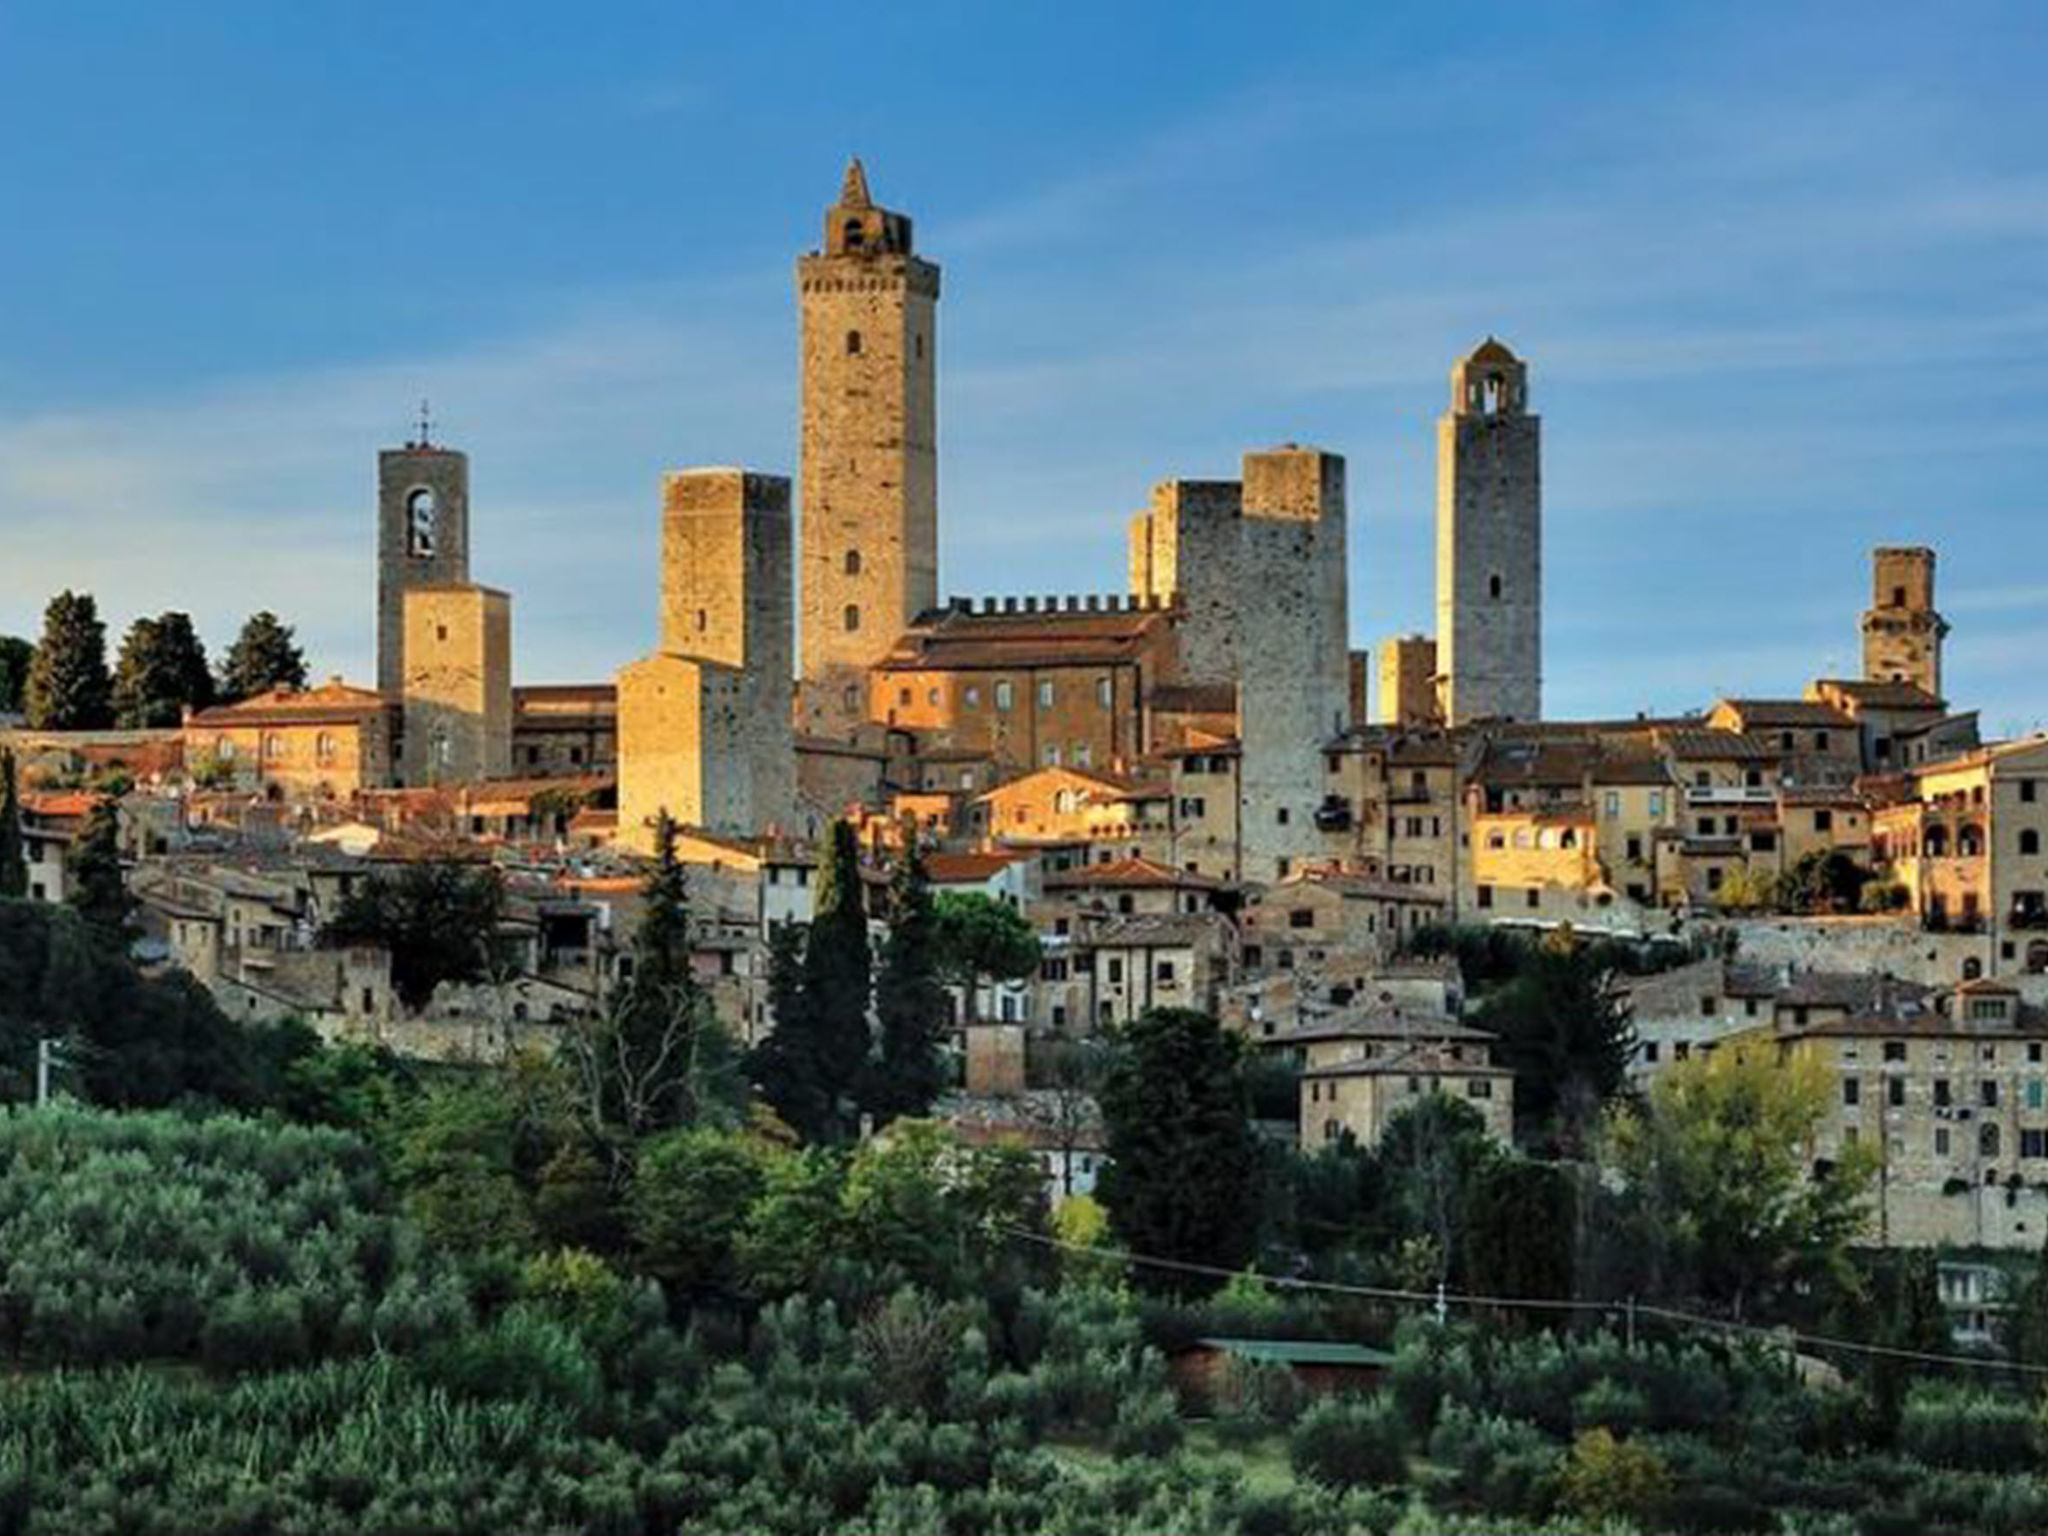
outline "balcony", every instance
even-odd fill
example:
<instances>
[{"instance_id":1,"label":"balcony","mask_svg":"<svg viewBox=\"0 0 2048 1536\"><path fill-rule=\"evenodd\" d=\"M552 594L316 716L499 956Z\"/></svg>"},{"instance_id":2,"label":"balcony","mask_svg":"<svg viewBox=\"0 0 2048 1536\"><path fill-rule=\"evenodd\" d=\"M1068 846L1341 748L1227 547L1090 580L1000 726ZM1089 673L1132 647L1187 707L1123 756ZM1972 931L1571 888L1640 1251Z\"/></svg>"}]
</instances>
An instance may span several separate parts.
<instances>
[{"instance_id":1,"label":"balcony","mask_svg":"<svg viewBox=\"0 0 2048 1536\"><path fill-rule=\"evenodd\" d=\"M1686 798L1688 806L1711 806L1736 805L1773 806L1776 799L1776 791L1768 786L1691 786L1686 789Z\"/></svg>"}]
</instances>

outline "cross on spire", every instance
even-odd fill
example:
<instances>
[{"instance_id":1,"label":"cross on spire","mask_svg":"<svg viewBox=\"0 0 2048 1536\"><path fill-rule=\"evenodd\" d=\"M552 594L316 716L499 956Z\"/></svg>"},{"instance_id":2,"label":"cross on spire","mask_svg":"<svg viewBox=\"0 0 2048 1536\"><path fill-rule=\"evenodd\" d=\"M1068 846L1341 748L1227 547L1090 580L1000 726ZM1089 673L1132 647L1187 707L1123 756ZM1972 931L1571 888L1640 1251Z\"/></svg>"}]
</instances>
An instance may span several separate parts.
<instances>
[{"instance_id":1,"label":"cross on spire","mask_svg":"<svg viewBox=\"0 0 2048 1536\"><path fill-rule=\"evenodd\" d=\"M431 419L429 401L423 397L420 403L416 446L423 448L431 445Z\"/></svg>"}]
</instances>

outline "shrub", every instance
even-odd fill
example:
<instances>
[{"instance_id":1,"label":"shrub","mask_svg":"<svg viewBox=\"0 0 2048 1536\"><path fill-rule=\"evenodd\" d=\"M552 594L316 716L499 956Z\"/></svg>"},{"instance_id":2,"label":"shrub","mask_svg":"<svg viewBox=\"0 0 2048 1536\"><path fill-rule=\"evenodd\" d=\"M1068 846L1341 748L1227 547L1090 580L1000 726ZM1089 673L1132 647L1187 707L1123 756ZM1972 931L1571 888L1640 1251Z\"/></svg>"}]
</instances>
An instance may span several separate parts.
<instances>
[{"instance_id":1,"label":"shrub","mask_svg":"<svg viewBox=\"0 0 2048 1536\"><path fill-rule=\"evenodd\" d=\"M1166 1457L1178 1448L1182 1437L1182 1426L1172 1393L1161 1389L1126 1398L1119 1406L1110 1441L1112 1452L1121 1457Z\"/></svg>"},{"instance_id":2,"label":"shrub","mask_svg":"<svg viewBox=\"0 0 2048 1536\"><path fill-rule=\"evenodd\" d=\"M1572 1422L1579 1429L1603 1427L1623 1436L1647 1427L1650 1417L1649 1405L1643 1393L1623 1383L1603 1377L1579 1393L1572 1403Z\"/></svg>"},{"instance_id":3,"label":"shrub","mask_svg":"<svg viewBox=\"0 0 2048 1536\"><path fill-rule=\"evenodd\" d=\"M1900 1414L1898 1448L1906 1455L1930 1465L1989 1471L2006 1471L2033 1464L2036 1451L2035 1417L2027 1405L2017 1398L1969 1388L1923 1383L1910 1392Z\"/></svg>"},{"instance_id":4,"label":"shrub","mask_svg":"<svg viewBox=\"0 0 2048 1536\"><path fill-rule=\"evenodd\" d=\"M1381 1486L1401 1483L1406 1477L1406 1435L1402 1416L1396 1404L1383 1393L1369 1398L1334 1396L1320 1399L1303 1414L1290 1436L1290 1458L1297 1472L1330 1487Z\"/></svg>"},{"instance_id":5,"label":"shrub","mask_svg":"<svg viewBox=\"0 0 2048 1536\"><path fill-rule=\"evenodd\" d=\"M1449 1505L1497 1515L1541 1515L1550 1504L1560 1456L1556 1447L1536 1426L1524 1422L1485 1416L1459 1404L1444 1410L1428 1443L1430 1460L1438 1468L1440 1499Z\"/></svg>"},{"instance_id":6,"label":"shrub","mask_svg":"<svg viewBox=\"0 0 2048 1536\"><path fill-rule=\"evenodd\" d=\"M1563 1503L1577 1515L1594 1520L1616 1519L1642 1523L1654 1514L1669 1494L1670 1480L1666 1465L1655 1452L1639 1442L1619 1440L1605 1428L1595 1428L1577 1436L1564 1467L1561 1488Z\"/></svg>"},{"instance_id":7,"label":"shrub","mask_svg":"<svg viewBox=\"0 0 2048 1536\"><path fill-rule=\"evenodd\" d=\"M1388 1370L1388 1387L1410 1431L1419 1437L1428 1433L1445 1403L1473 1401L1478 1397L1478 1377L1471 1350L1460 1332L1429 1323L1410 1322L1396 1332L1395 1360Z\"/></svg>"}]
</instances>

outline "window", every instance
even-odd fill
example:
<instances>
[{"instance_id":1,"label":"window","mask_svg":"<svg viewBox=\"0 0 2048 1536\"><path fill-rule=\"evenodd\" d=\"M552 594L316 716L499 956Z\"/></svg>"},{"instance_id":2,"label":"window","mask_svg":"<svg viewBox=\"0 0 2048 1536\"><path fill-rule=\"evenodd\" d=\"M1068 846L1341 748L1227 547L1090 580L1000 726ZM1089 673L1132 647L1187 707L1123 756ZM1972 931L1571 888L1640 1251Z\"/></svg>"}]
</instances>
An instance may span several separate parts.
<instances>
[{"instance_id":1,"label":"window","mask_svg":"<svg viewBox=\"0 0 2048 1536\"><path fill-rule=\"evenodd\" d=\"M1606 791L1604 799L1605 814L1611 818L1619 816L1620 812L1620 795L1618 791Z\"/></svg>"},{"instance_id":2,"label":"window","mask_svg":"<svg viewBox=\"0 0 2048 1536\"><path fill-rule=\"evenodd\" d=\"M1314 927L1314 914L1311 908L1295 908L1289 912L1289 927L1296 929L1307 929Z\"/></svg>"},{"instance_id":3,"label":"window","mask_svg":"<svg viewBox=\"0 0 2048 1536\"><path fill-rule=\"evenodd\" d=\"M979 685L969 685L965 688L963 697L965 705L970 708L978 708L982 700Z\"/></svg>"},{"instance_id":4,"label":"window","mask_svg":"<svg viewBox=\"0 0 2048 1536\"><path fill-rule=\"evenodd\" d=\"M898 701L899 707L908 707L912 700L912 690L906 686L898 689Z\"/></svg>"},{"instance_id":5,"label":"window","mask_svg":"<svg viewBox=\"0 0 2048 1536\"><path fill-rule=\"evenodd\" d=\"M1055 695L1055 684L1050 680L1041 680L1038 685L1037 696L1039 707L1044 708L1053 707Z\"/></svg>"},{"instance_id":6,"label":"window","mask_svg":"<svg viewBox=\"0 0 2048 1536\"><path fill-rule=\"evenodd\" d=\"M1659 1043L1655 1041L1642 1042L1641 1049L1642 1060L1647 1064L1655 1065L1659 1058Z\"/></svg>"},{"instance_id":7,"label":"window","mask_svg":"<svg viewBox=\"0 0 2048 1536\"><path fill-rule=\"evenodd\" d=\"M1012 683L1006 679L995 683L994 696L995 707L1000 711L1006 712L1012 709L1014 696Z\"/></svg>"},{"instance_id":8,"label":"window","mask_svg":"<svg viewBox=\"0 0 2048 1536\"><path fill-rule=\"evenodd\" d=\"M858 604L847 604L843 612L843 627L846 632L856 632L860 629L861 621L860 610Z\"/></svg>"},{"instance_id":9,"label":"window","mask_svg":"<svg viewBox=\"0 0 2048 1536\"><path fill-rule=\"evenodd\" d=\"M2020 1157L2025 1158L2037 1158L2048 1157L2048 1130L2038 1129L2021 1129L2020 1134Z\"/></svg>"},{"instance_id":10,"label":"window","mask_svg":"<svg viewBox=\"0 0 2048 1536\"><path fill-rule=\"evenodd\" d=\"M1086 742L1075 742L1071 750L1071 761L1077 767L1086 768L1092 765L1092 746Z\"/></svg>"},{"instance_id":11,"label":"window","mask_svg":"<svg viewBox=\"0 0 2048 1536\"><path fill-rule=\"evenodd\" d=\"M1702 995L1699 1000L1699 1012L1704 1017L1712 1017L1715 1013L1715 998L1711 995Z\"/></svg>"},{"instance_id":12,"label":"window","mask_svg":"<svg viewBox=\"0 0 2048 1536\"><path fill-rule=\"evenodd\" d=\"M2025 1105L2030 1110L2041 1110L2044 1106L2044 1087L2043 1080L2037 1076L2027 1079L2025 1086Z\"/></svg>"},{"instance_id":13,"label":"window","mask_svg":"<svg viewBox=\"0 0 2048 1536\"><path fill-rule=\"evenodd\" d=\"M2019 781L2018 787L2020 801L2030 803L2036 801L2037 791L2037 784L2035 780L2028 779Z\"/></svg>"},{"instance_id":14,"label":"window","mask_svg":"<svg viewBox=\"0 0 2048 1536\"><path fill-rule=\"evenodd\" d=\"M1664 795L1662 790L1651 790L1649 797L1649 811L1652 817L1658 817L1663 814L1664 806Z\"/></svg>"},{"instance_id":15,"label":"window","mask_svg":"<svg viewBox=\"0 0 2048 1536\"><path fill-rule=\"evenodd\" d=\"M1491 599L1498 600L1502 597L1503 589L1503 582L1501 576L1497 574L1492 574L1489 579L1489 595Z\"/></svg>"},{"instance_id":16,"label":"window","mask_svg":"<svg viewBox=\"0 0 2048 1536\"><path fill-rule=\"evenodd\" d=\"M862 557L859 551L851 549L844 554L843 567L844 574L851 576L861 575L863 566Z\"/></svg>"},{"instance_id":17,"label":"window","mask_svg":"<svg viewBox=\"0 0 2048 1536\"><path fill-rule=\"evenodd\" d=\"M1643 845L1640 836L1631 835L1626 840L1626 856L1629 862L1641 862Z\"/></svg>"},{"instance_id":18,"label":"window","mask_svg":"<svg viewBox=\"0 0 2048 1536\"><path fill-rule=\"evenodd\" d=\"M448 638L448 626L444 623L440 623L436 625L436 638L437 642L446 642Z\"/></svg>"},{"instance_id":19,"label":"window","mask_svg":"<svg viewBox=\"0 0 2048 1536\"><path fill-rule=\"evenodd\" d=\"M1907 1045L1905 1041L1888 1040L1883 1043L1882 1052L1883 1060L1887 1062L1905 1062L1907 1058Z\"/></svg>"},{"instance_id":20,"label":"window","mask_svg":"<svg viewBox=\"0 0 2048 1536\"><path fill-rule=\"evenodd\" d=\"M1467 1091L1469 1098L1485 1100L1492 1098L1492 1085L1491 1080L1482 1078L1467 1080Z\"/></svg>"},{"instance_id":21,"label":"window","mask_svg":"<svg viewBox=\"0 0 2048 1536\"><path fill-rule=\"evenodd\" d=\"M1525 893L1525 905L1532 910L1538 908L1540 901L1540 889L1531 886Z\"/></svg>"},{"instance_id":22,"label":"window","mask_svg":"<svg viewBox=\"0 0 2048 1536\"><path fill-rule=\"evenodd\" d=\"M1890 1107L1903 1107L1906 1101L1904 1077L1894 1076L1887 1079L1887 1102Z\"/></svg>"},{"instance_id":23,"label":"window","mask_svg":"<svg viewBox=\"0 0 2048 1536\"><path fill-rule=\"evenodd\" d=\"M1978 1136L1980 1157L1994 1158L2000 1155L2000 1127L1994 1122L1987 1122L1980 1125Z\"/></svg>"},{"instance_id":24,"label":"window","mask_svg":"<svg viewBox=\"0 0 2048 1536\"><path fill-rule=\"evenodd\" d=\"M1934 1152L1936 1156L1945 1157L1950 1154L1951 1142L1950 1131L1944 1127L1937 1127L1934 1132Z\"/></svg>"},{"instance_id":25,"label":"window","mask_svg":"<svg viewBox=\"0 0 2048 1536\"><path fill-rule=\"evenodd\" d=\"M323 762L330 761L334 758L336 750L336 744L334 736L327 732L320 732L316 739L316 755Z\"/></svg>"},{"instance_id":26,"label":"window","mask_svg":"<svg viewBox=\"0 0 2048 1536\"><path fill-rule=\"evenodd\" d=\"M1999 1083L1992 1079L1986 1079L1979 1082L1979 1095L1981 1107L1996 1108L1999 1103Z\"/></svg>"},{"instance_id":27,"label":"window","mask_svg":"<svg viewBox=\"0 0 2048 1536\"><path fill-rule=\"evenodd\" d=\"M1046 744L1041 751L1044 765L1050 767L1060 766L1061 760L1061 747L1057 744Z\"/></svg>"},{"instance_id":28,"label":"window","mask_svg":"<svg viewBox=\"0 0 2048 1536\"><path fill-rule=\"evenodd\" d=\"M430 558L436 553L436 529L437 505L433 490L422 487L411 492L407 499L409 554L417 558Z\"/></svg>"},{"instance_id":29,"label":"window","mask_svg":"<svg viewBox=\"0 0 2048 1536\"><path fill-rule=\"evenodd\" d=\"M1831 810L1822 809L1813 811L1813 827L1816 832L1828 832L1832 830L1833 823Z\"/></svg>"},{"instance_id":30,"label":"window","mask_svg":"<svg viewBox=\"0 0 2048 1536\"><path fill-rule=\"evenodd\" d=\"M2028 828L2021 831L2019 835L2019 853L2032 856L2040 853L2040 835L2037 829Z\"/></svg>"},{"instance_id":31,"label":"window","mask_svg":"<svg viewBox=\"0 0 2048 1536\"><path fill-rule=\"evenodd\" d=\"M1122 985L1124 977L1124 964L1121 957L1112 956L1107 959L1107 979L1110 985Z\"/></svg>"},{"instance_id":32,"label":"window","mask_svg":"<svg viewBox=\"0 0 2048 1536\"><path fill-rule=\"evenodd\" d=\"M1952 1087L1950 1081L1944 1078L1936 1078L1933 1083L1933 1103L1936 1108L1946 1108L1952 1104Z\"/></svg>"},{"instance_id":33,"label":"window","mask_svg":"<svg viewBox=\"0 0 2048 1536\"><path fill-rule=\"evenodd\" d=\"M848 355L859 355L862 351L862 340L861 333L857 330L851 330L846 333L845 340L845 350Z\"/></svg>"},{"instance_id":34,"label":"window","mask_svg":"<svg viewBox=\"0 0 2048 1536\"><path fill-rule=\"evenodd\" d=\"M1482 909L1490 909L1493 905L1493 888L1489 885L1479 885L1476 891L1476 905Z\"/></svg>"},{"instance_id":35,"label":"window","mask_svg":"<svg viewBox=\"0 0 2048 1536\"><path fill-rule=\"evenodd\" d=\"M1103 708L1110 708L1113 703L1114 690L1112 677L1105 676L1097 680L1096 687L1096 696L1098 705Z\"/></svg>"},{"instance_id":36,"label":"window","mask_svg":"<svg viewBox=\"0 0 2048 1536\"><path fill-rule=\"evenodd\" d=\"M1176 974L1174 961L1170 959L1158 959L1155 964L1155 977L1158 982L1168 984L1172 983L1175 979Z\"/></svg>"},{"instance_id":37,"label":"window","mask_svg":"<svg viewBox=\"0 0 2048 1536\"><path fill-rule=\"evenodd\" d=\"M265 734L262 740L262 754L265 759L276 759L283 755L283 737L276 733Z\"/></svg>"},{"instance_id":38,"label":"window","mask_svg":"<svg viewBox=\"0 0 2048 1536\"><path fill-rule=\"evenodd\" d=\"M1852 1107L1860 1105L1860 1079L1852 1076L1842 1078L1842 1102L1845 1107Z\"/></svg>"}]
</instances>

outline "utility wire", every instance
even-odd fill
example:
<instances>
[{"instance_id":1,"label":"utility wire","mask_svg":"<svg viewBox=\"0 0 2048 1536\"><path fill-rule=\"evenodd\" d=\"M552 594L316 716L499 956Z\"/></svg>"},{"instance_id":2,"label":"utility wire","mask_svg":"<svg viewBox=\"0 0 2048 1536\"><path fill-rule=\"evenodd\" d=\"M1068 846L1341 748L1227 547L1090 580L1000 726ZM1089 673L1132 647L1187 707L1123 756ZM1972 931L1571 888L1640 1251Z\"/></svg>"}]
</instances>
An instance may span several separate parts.
<instances>
[{"instance_id":1,"label":"utility wire","mask_svg":"<svg viewBox=\"0 0 2048 1536\"><path fill-rule=\"evenodd\" d=\"M1969 1367L2048 1377L2048 1365L1901 1348L1771 1325L1719 1318L1630 1300L1602 1302L1549 1298L1512 1298L1446 1291L1423 1291L1265 1274L1081 1244L1021 1228L996 1224L994 1230L1012 1238L1068 1253L1228 1281L1247 1276L1275 1289L1345 1295L1439 1307L1629 1315L1718 1334L1746 1336L1781 1346L1794 1345L1933 1364Z\"/></svg>"}]
</instances>

